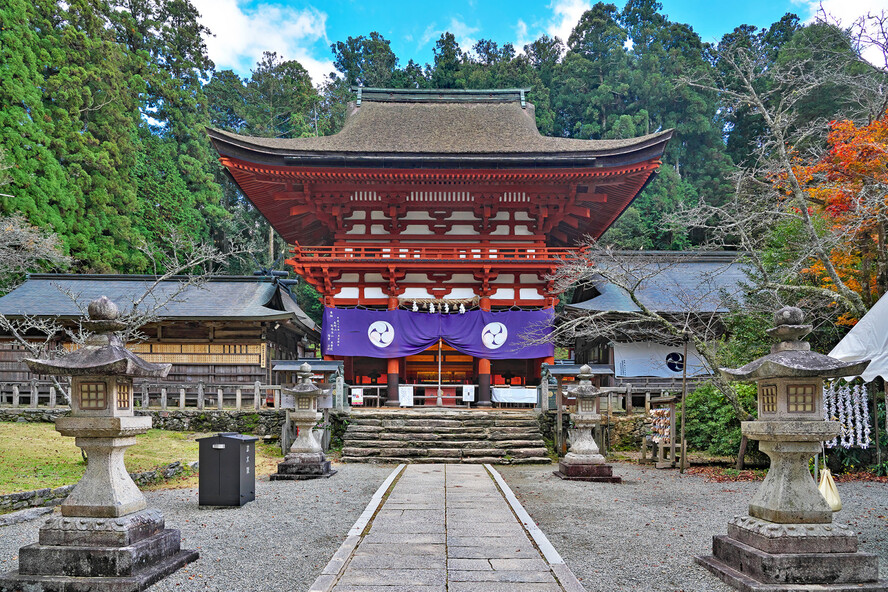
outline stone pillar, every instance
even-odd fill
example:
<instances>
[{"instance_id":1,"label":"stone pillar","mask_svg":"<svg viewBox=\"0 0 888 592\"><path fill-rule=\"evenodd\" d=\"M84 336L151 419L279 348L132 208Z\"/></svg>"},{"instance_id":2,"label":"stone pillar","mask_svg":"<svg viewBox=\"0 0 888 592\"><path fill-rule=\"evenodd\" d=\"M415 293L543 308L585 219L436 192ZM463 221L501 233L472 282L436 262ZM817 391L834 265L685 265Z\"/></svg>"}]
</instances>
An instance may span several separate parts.
<instances>
[{"instance_id":1,"label":"stone pillar","mask_svg":"<svg viewBox=\"0 0 888 592\"><path fill-rule=\"evenodd\" d=\"M168 405L167 397L168 397L167 393L167 389L164 387L165 388L161 388L160 399L161 410L166 410Z\"/></svg>"},{"instance_id":2,"label":"stone pillar","mask_svg":"<svg viewBox=\"0 0 888 592\"><path fill-rule=\"evenodd\" d=\"M20 403L20 394L18 385L13 385L12 390L12 407L17 408Z\"/></svg>"}]
</instances>

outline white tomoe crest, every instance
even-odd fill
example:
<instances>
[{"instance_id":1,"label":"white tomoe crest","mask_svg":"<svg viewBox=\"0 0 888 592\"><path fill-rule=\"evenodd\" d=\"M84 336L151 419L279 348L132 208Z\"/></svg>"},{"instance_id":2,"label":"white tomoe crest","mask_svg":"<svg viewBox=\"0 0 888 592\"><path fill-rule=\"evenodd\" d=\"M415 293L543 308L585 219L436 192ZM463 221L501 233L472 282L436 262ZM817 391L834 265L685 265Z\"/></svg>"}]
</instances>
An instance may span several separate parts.
<instances>
[{"instance_id":1,"label":"white tomoe crest","mask_svg":"<svg viewBox=\"0 0 888 592\"><path fill-rule=\"evenodd\" d=\"M489 349L497 349L503 345L504 345L508 337L508 331L505 325L499 322L491 322L484 326L481 336L483 345Z\"/></svg>"},{"instance_id":2,"label":"white tomoe crest","mask_svg":"<svg viewBox=\"0 0 888 592\"><path fill-rule=\"evenodd\" d=\"M374 346L382 348L389 346L393 342L395 335L395 331L391 324L385 321L374 321L368 328L368 337L370 341Z\"/></svg>"}]
</instances>

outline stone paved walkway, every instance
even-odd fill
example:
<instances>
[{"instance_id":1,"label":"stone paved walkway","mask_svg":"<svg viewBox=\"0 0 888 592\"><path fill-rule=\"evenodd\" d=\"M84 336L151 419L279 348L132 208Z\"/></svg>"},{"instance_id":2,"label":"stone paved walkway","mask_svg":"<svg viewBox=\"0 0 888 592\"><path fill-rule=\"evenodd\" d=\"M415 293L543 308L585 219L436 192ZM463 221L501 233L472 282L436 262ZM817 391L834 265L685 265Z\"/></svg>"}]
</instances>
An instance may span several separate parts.
<instances>
[{"instance_id":1,"label":"stone paved walkway","mask_svg":"<svg viewBox=\"0 0 888 592\"><path fill-rule=\"evenodd\" d=\"M486 465L435 465L400 466L381 488L340 549L312 588L312 592L501 592L582 592L583 588L523 509L494 469ZM393 487L390 483L399 476Z\"/></svg>"}]
</instances>

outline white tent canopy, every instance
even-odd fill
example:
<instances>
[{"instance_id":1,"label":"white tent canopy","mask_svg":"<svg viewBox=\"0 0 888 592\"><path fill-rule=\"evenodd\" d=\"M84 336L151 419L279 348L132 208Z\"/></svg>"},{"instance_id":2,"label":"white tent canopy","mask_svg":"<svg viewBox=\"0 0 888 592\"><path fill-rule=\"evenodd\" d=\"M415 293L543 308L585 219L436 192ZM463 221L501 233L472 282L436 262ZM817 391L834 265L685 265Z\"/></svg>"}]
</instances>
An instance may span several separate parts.
<instances>
[{"instance_id":1,"label":"white tent canopy","mask_svg":"<svg viewBox=\"0 0 888 592\"><path fill-rule=\"evenodd\" d=\"M861 376L865 382L870 382L879 376L888 381L888 294L885 294L873 307L829 353L832 357L845 361L856 361L870 359L870 363Z\"/></svg>"}]
</instances>

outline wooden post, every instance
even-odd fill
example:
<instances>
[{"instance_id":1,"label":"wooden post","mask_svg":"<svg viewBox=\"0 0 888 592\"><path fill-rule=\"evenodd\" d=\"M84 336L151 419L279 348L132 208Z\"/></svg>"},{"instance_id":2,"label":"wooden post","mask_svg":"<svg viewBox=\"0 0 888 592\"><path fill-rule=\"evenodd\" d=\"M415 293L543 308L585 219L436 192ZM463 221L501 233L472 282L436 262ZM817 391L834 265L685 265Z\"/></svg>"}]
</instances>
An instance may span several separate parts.
<instances>
[{"instance_id":1,"label":"wooden post","mask_svg":"<svg viewBox=\"0 0 888 592\"><path fill-rule=\"evenodd\" d=\"M160 399L160 403L162 411L167 409L168 400L167 402L167 390L164 386L162 389L161 387Z\"/></svg>"},{"instance_id":2,"label":"wooden post","mask_svg":"<svg viewBox=\"0 0 888 592\"><path fill-rule=\"evenodd\" d=\"M254 409L258 411L261 407L260 388L260 382L257 380L254 384Z\"/></svg>"},{"instance_id":3,"label":"wooden post","mask_svg":"<svg viewBox=\"0 0 888 592\"><path fill-rule=\"evenodd\" d=\"M17 408L20 403L20 396L19 389L18 385L13 385L12 390L12 407Z\"/></svg>"},{"instance_id":4,"label":"wooden post","mask_svg":"<svg viewBox=\"0 0 888 592\"><path fill-rule=\"evenodd\" d=\"M687 465L686 456L685 427L685 413L686 407L685 402L688 387L687 382L688 350L688 336L685 332L684 339L684 355L682 367L682 388L681 411L680 443L681 447L680 471L683 474Z\"/></svg>"},{"instance_id":5,"label":"wooden post","mask_svg":"<svg viewBox=\"0 0 888 592\"><path fill-rule=\"evenodd\" d=\"M241 388L237 388L235 392L235 406L238 411L240 411L242 407L242 390Z\"/></svg>"},{"instance_id":6,"label":"wooden post","mask_svg":"<svg viewBox=\"0 0 888 592\"><path fill-rule=\"evenodd\" d=\"M186 404L186 390L184 387L180 387L179 390L179 409L184 409Z\"/></svg>"},{"instance_id":7,"label":"wooden post","mask_svg":"<svg viewBox=\"0 0 888 592\"><path fill-rule=\"evenodd\" d=\"M36 380L32 378L31 385L31 392L30 407L35 410L38 406L38 389Z\"/></svg>"},{"instance_id":8,"label":"wooden post","mask_svg":"<svg viewBox=\"0 0 888 592\"><path fill-rule=\"evenodd\" d=\"M609 450L610 442L612 431L612 419L613 395L610 391L607 393L608 399L608 410L607 415L606 436L603 440L604 446L604 456L607 457Z\"/></svg>"},{"instance_id":9,"label":"wooden post","mask_svg":"<svg viewBox=\"0 0 888 592\"><path fill-rule=\"evenodd\" d=\"M141 405L143 409L149 408L150 403L150 399L149 388L147 383L142 383L142 396Z\"/></svg>"},{"instance_id":10,"label":"wooden post","mask_svg":"<svg viewBox=\"0 0 888 592\"><path fill-rule=\"evenodd\" d=\"M57 401L56 398L56 390L54 386L50 386L49 397L49 408L54 409L56 406Z\"/></svg>"},{"instance_id":11,"label":"wooden post","mask_svg":"<svg viewBox=\"0 0 888 592\"><path fill-rule=\"evenodd\" d=\"M631 384L626 384L625 388L627 393L625 395L626 399L626 403L625 407L627 415L630 416L633 414L632 393L632 388Z\"/></svg>"},{"instance_id":12,"label":"wooden post","mask_svg":"<svg viewBox=\"0 0 888 592\"><path fill-rule=\"evenodd\" d=\"M645 394L645 414L649 416L651 409L651 394L648 390Z\"/></svg>"},{"instance_id":13,"label":"wooden post","mask_svg":"<svg viewBox=\"0 0 888 592\"><path fill-rule=\"evenodd\" d=\"M224 396L223 394L223 390L220 386L217 390L218 399L217 400L217 409L222 411L223 407L223 400Z\"/></svg>"},{"instance_id":14,"label":"wooden post","mask_svg":"<svg viewBox=\"0 0 888 592\"><path fill-rule=\"evenodd\" d=\"M200 411L204 409L204 385L203 381L199 381L197 389L197 407Z\"/></svg>"},{"instance_id":15,"label":"wooden post","mask_svg":"<svg viewBox=\"0 0 888 592\"><path fill-rule=\"evenodd\" d=\"M556 420L555 431L556 439L555 446L558 457L565 455L564 446L564 442L562 425L563 421L563 412L562 408L563 396L563 377L558 375L557 380L556 405Z\"/></svg>"},{"instance_id":16,"label":"wooden post","mask_svg":"<svg viewBox=\"0 0 888 592\"><path fill-rule=\"evenodd\" d=\"M676 441L677 437L676 422L676 408L674 400L670 404L670 461L674 467L676 460Z\"/></svg>"}]
</instances>

